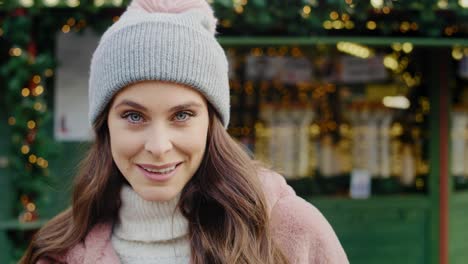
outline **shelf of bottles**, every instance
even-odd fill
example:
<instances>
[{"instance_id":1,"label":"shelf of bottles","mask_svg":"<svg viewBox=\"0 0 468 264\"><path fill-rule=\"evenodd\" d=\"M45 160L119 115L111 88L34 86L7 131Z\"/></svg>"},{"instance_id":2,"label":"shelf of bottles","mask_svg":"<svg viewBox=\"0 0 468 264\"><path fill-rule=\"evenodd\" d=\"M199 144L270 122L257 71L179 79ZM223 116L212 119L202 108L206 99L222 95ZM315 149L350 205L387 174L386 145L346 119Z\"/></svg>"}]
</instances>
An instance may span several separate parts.
<instances>
[{"instance_id":1,"label":"shelf of bottles","mask_svg":"<svg viewBox=\"0 0 468 264\"><path fill-rule=\"evenodd\" d=\"M453 64L455 70L452 72L453 76L451 85L453 93L453 103L451 121L451 173L453 177L453 185L455 190L458 191L468 190L468 48L465 48L460 50L458 57L455 48L452 53L453 59L454 57Z\"/></svg>"},{"instance_id":2,"label":"shelf of bottles","mask_svg":"<svg viewBox=\"0 0 468 264\"><path fill-rule=\"evenodd\" d=\"M428 128L429 100L422 70L417 62L422 53L408 43L402 44L397 43L389 47L368 47L351 43L339 43L335 45L254 47L242 48L226 48L230 64L230 75L232 116L228 131L252 152L254 157L283 174L299 195L350 196L352 183L359 175L366 174L370 195L384 195L410 193L425 193L429 169L428 152L429 136Z\"/></svg>"}]
</instances>

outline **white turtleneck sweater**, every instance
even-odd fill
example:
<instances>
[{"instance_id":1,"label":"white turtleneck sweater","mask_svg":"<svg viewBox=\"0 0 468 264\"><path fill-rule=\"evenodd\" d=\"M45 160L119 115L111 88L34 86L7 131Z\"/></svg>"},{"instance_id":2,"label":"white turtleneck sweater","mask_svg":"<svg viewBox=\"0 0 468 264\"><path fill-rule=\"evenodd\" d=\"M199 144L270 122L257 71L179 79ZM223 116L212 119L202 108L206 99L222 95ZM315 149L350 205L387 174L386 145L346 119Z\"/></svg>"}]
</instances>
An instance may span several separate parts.
<instances>
[{"instance_id":1,"label":"white turtleneck sweater","mask_svg":"<svg viewBox=\"0 0 468 264\"><path fill-rule=\"evenodd\" d=\"M190 247L188 237L188 221L180 212L176 207L180 194L170 201L160 202L155 202L147 201L140 197L130 186L125 185L122 187L121 196L122 204L119 213L119 218L114 227L111 241L114 248L120 259L122 264L130 264L134 263L143 264L149 263L166 264L186 264L190 262Z\"/></svg>"}]
</instances>

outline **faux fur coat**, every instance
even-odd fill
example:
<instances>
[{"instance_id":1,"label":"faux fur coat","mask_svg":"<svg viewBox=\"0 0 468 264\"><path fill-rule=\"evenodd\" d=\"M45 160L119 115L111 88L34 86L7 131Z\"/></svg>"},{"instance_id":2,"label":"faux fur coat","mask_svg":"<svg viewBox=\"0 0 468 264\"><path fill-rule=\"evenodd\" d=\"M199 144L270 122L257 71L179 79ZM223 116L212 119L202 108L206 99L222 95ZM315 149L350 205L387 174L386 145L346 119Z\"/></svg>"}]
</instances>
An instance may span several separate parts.
<instances>
[{"instance_id":1,"label":"faux fur coat","mask_svg":"<svg viewBox=\"0 0 468 264\"><path fill-rule=\"evenodd\" d=\"M272 232L274 239L292 264L345 264L350 263L333 229L321 213L312 205L296 195L292 188L286 184L285 179L277 173L266 170L260 173L260 177L269 207ZM41 258L36 264L64 263L71 264L116 264L120 263L119 259L111 244L112 223L97 225L89 232L84 241L71 249L64 256Z\"/></svg>"}]
</instances>

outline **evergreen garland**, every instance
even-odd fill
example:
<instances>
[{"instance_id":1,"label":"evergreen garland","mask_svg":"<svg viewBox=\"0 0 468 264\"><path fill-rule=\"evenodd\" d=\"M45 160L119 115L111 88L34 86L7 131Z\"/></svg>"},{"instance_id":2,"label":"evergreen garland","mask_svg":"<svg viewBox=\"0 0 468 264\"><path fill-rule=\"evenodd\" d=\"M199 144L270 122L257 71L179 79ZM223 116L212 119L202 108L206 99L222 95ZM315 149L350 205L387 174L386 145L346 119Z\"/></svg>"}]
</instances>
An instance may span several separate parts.
<instances>
[{"instance_id":1,"label":"evergreen garland","mask_svg":"<svg viewBox=\"0 0 468 264\"><path fill-rule=\"evenodd\" d=\"M7 107L9 116L8 121L11 133L11 147L9 163L13 178L13 187L17 193L16 198L20 201L16 207L15 214L19 215L19 220L26 222L38 219L38 208L46 204L44 190L48 181L49 171L48 159L53 149L53 144L48 132L44 129L52 114L47 110L45 80L53 75L53 63L51 54L38 54L36 45L30 35L32 24L32 18L26 15L26 10L16 10L7 17L3 24L3 33L11 42L9 50L9 59L0 69L0 73L4 79L6 88L5 103Z\"/></svg>"}]
</instances>

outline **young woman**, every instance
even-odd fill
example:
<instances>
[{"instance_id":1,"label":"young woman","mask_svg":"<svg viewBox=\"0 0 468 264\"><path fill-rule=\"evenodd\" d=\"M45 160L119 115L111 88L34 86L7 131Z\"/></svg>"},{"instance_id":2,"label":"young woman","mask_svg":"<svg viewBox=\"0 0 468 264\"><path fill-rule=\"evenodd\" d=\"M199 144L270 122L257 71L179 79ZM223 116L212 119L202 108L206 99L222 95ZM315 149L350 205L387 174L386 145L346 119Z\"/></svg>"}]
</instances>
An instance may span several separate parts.
<instances>
[{"instance_id":1,"label":"young woman","mask_svg":"<svg viewBox=\"0 0 468 264\"><path fill-rule=\"evenodd\" d=\"M347 258L332 228L318 210L295 194L280 175L264 168L250 158L225 130L229 121L229 102L228 67L224 52L214 37L216 21L211 8L204 0L134 0L119 20L105 32L92 58L89 83L90 121L95 132L95 141L88 154L75 181L71 207L58 215L37 232L20 263L194 263L271 263L348 263Z\"/></svg>"}]
</instances>

